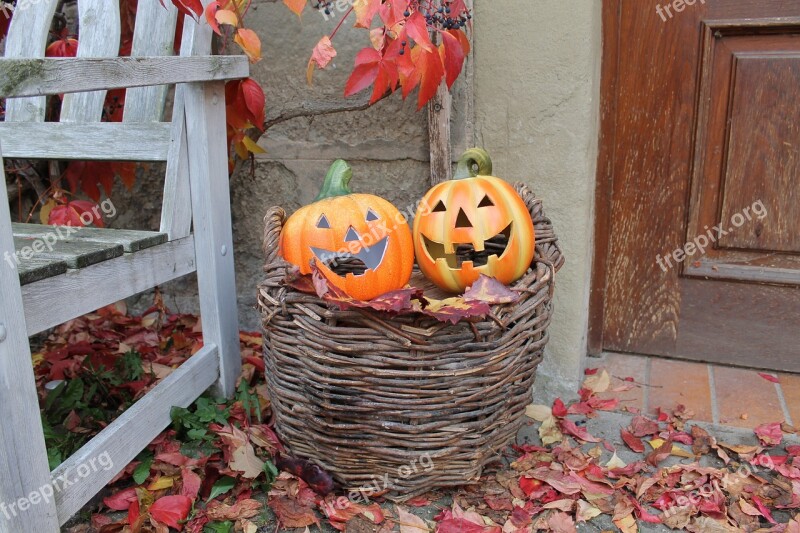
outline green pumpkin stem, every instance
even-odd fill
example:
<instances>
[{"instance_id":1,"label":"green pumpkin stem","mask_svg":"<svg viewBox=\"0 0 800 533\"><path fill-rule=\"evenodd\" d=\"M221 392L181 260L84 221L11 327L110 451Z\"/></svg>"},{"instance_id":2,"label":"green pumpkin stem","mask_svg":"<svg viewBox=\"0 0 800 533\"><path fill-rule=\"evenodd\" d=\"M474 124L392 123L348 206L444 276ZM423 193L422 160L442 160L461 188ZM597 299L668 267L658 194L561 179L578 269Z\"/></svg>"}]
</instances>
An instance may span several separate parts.
<instances>
[{"instance_id":1,"label":"green pumpkin stem","mask_svg":"<svg viewBox=\"0 0 800 533\"><path fill-rule=\"evenodd\" d=\"M471 148L465 152L458 161L455 173L453 179L462 179L474 177L480 175L491 175L492 171L492 161L488 153L484 150L480 148ZM477 171L474 169L477 165Z\"/></svg>"},{"instance_id":2,"label":"green pumpkin stem","mask_svg":"<svg viewBox=\"0 0 800 533\"><path fill-rule=\"evenodd\" d=\"M340 196L350 195L352 192L349 187L349 183L352 177L352 169L348 163L341 159L337 159L330 167L327 173L322 187L315 201Z\"/></svg>"}]
</instances>

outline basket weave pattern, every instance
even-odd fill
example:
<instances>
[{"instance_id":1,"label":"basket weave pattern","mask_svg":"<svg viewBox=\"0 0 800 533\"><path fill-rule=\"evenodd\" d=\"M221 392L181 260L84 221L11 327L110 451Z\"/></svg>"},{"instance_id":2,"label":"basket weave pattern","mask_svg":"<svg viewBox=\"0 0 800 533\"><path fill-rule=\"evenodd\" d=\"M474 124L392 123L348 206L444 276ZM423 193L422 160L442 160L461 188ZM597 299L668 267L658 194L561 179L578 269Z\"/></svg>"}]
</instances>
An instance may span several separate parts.
<instances>
[{"instance_id":1,"label":"basket weave pattern","mask_svg":"<svg viewBox=\"0 0 800 533\"><path fill-rule=\"evenodd\" d=\"M265 219L265 278L259 286L258 299L263 325L267 384L278 433L292 454L316 462L349 490L375 485L375 479L389 480L390 497L406 499L438 487L463 485L480 477L483 467L514 439L523 422L524 408L530 402L536 367L541 362L551 315L555 273L564 262L551 222L543 215L541 202L524 184L515 184L532 215L536 233L536 256L526 275L511 286L522 295L516 303L493 306L492 317L476 322L444 324L423 315L394 316L369 310L337 310L314 295L299 292L283 284L289 267L277 254L280 233L286 214L280 207L270 209Z\"/></svg>"}]
</instances>

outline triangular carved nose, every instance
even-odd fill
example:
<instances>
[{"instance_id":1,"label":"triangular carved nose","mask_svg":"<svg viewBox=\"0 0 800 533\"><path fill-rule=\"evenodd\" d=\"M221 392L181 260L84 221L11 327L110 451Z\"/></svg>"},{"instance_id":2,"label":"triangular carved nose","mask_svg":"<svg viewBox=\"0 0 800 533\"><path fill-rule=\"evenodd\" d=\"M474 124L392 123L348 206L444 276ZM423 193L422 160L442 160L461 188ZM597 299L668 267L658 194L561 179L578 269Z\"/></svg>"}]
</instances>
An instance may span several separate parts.
<instances>
[{"instance_id":1,"label":"triangular carved nose","mask_svg":"<svg viewBox=\"0 0 800 533\"><path fill-rule=\"evenodd\" d=\"M456 228L471 228L472 225L467 215L462 208L460 208L455 225Z\"/></svg>"},{"instance_id":2,"label":"triangular carved nose","mask_svg":"<svg viewBox=\"0 0 800 533\"><path fill-rule=\"evenodd\" d=\"M355 230L351 225L348 230L344 239L345 242L360 241L360 236L356 230Z\"/></svg>"}]
</instances>

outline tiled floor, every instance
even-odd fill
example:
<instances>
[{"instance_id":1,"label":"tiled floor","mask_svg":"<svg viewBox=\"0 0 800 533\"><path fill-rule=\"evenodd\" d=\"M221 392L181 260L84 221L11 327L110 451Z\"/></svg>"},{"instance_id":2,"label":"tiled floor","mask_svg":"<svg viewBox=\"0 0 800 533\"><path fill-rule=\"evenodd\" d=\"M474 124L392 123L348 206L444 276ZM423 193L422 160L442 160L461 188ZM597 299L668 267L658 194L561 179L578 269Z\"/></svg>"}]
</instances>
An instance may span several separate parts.
<instances>
[{"instance_id":1,"label":"tiled floor","mask_svg":"<svg viewBox=\"0 0 800 533\"><path fill-rule=\"evenodd\" d=\"M800 423L800 375L763 372L778 379L778 383L774 383L760 376L758 371L754 370L650 357L609 353L600 358L588 358L587 367L605 367L612 377L612 384L609 391L603 396L620 398L622 409L654 413L658 407L672 409L681 404L694 413L693 419L731 426L751 428L763 423L785 421L790 424Z\"/></svg>"}]
</instances>

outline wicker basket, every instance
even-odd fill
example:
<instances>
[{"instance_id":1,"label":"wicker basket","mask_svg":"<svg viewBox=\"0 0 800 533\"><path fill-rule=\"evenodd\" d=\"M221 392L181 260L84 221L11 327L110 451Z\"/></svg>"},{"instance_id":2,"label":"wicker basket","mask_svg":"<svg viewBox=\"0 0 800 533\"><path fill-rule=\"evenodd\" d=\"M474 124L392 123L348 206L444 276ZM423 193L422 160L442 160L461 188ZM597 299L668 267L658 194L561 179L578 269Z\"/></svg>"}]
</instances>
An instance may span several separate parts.
<instances>
[{"instance_id":1,"label":"wicker basket","mask_svg":"<svg viewBox=\"0 0 800 533\"><path fill-rule=\"evenodd\" d=\"M536 256L529 272L512 286L522 294L517 303L494 306L491 318L477 322L446 325L424 315L393 316L369 310L339 310L328 306L320 298L291 289L284 284L288 266L276 253L285 213L281 208L271 208L265 219L265 278L259 287L259 305L263 323L267 384L276 420L276 430L293 455L310 459L329 472L348 490L387 491L389 496L400 501L439 487L464 485L479 478L484 466L514 439L522 424L525 405L530 404L536 367L541 362L551 315L555 273L564 262L550 220L544 216L541 203L525 185L515 185L532 214L536 232Z\"/></svg>"}]
</instances>

